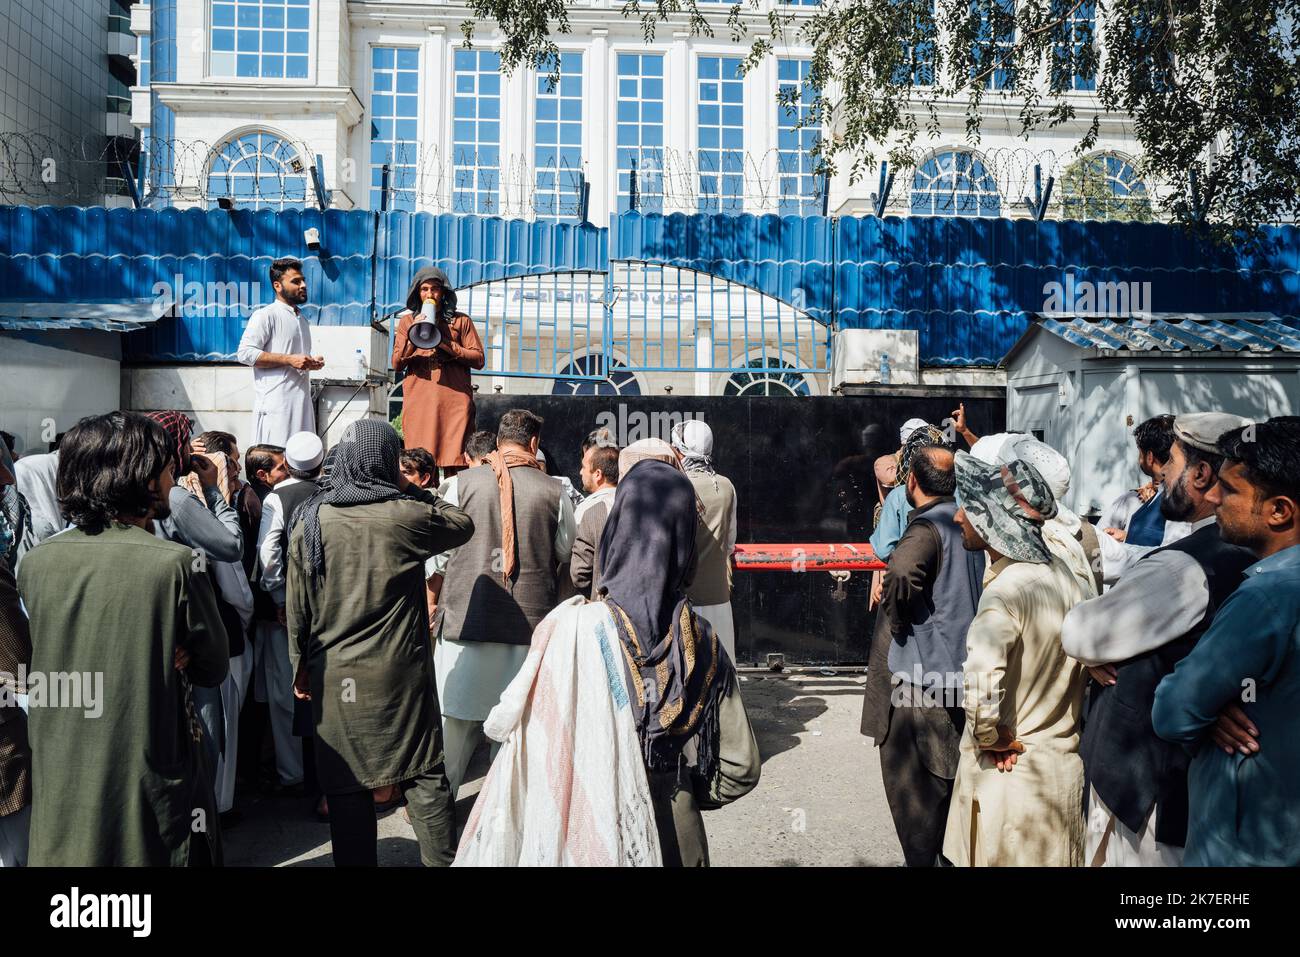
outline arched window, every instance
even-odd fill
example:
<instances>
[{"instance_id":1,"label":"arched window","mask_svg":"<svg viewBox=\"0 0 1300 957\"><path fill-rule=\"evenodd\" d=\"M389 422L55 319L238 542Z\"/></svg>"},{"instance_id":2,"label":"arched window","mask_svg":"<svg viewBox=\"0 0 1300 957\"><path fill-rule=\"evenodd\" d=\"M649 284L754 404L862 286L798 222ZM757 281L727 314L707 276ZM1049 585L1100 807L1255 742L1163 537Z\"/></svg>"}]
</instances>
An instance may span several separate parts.
<instances>
[{"instance_id":1,"label":"arched window","mask_svg":"<svg viewBox=\"0 0 1300 957\"><path fill-rule=\"evenodd\" d=\"M801 373L794 371L795 367L780 357L756 355L745 362L744 367L753 371L737 371L732 373L724 387L723 394L730 396L806 396L812 393L809 383Z\"/></svg>"},{"instance_id":2,"label":"arched window","mask_svg":"<svg viewBox=\"0 0 1300 957\"><path fill-rule=\"evenodd\" d=\"M1061 182L1061 216L1066 219L1089 220L1111 220L1149 222L1153 219L1151 200L1145 185L1130 162L1120 155L1106 153L1084 157L1066 170Z\"/></svg>"},{"instance_id":3,"label":"arched window","mask_svg":"<svg viewBox=\"0 0 1300 957\"><path fill-rule=\"evenodd\" d=\"M640 385L634 373L627 370L624 363L617 358L611 357L607 373L604 354L599 353L589 353L574 357L558 374L552 389L552 395L641 395ZM564 378L575 375L588 376L606 375L603 381L584 379Z\"/></svg>"},{"instance_id":4,"label":"arched window","mask_svg":"<svg viewBox=\"0 0 1300 957\"><path fill-rule=\"evenodd\" d=\"M911 198L911 214L918 215L963 216L998 216L1001 212L1001 198L994 179L978 154L963 150L949 150L934 154L918 167L913 178Z\"/></svg>"},{"instance_id":5,"label":"arched window","mask_svg":"<svg viewBox=\"0 0 1300 957\"><path fill-rule=\"evenodd\" d=\"M307 161L294 146L272 133L251 131L228 141L212 156L207 179L207 194L210 207L216 207L220 198L229 198L239 207L257 209L303 208L307 197Z\"/></svg>"}]
</instances>

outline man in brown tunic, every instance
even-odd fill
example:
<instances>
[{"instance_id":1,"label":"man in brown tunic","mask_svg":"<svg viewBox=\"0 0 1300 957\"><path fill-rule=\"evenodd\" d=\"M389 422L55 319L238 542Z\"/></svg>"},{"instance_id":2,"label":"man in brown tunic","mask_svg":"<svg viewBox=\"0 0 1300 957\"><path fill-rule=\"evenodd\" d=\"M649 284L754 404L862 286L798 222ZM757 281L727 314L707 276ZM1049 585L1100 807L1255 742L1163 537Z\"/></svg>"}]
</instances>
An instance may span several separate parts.
<instances>
[{"instance_id":1,"label":"man in brown tunic","mask_svg":"<svg viewBox=\"0 0 1300 957\"><path fill-rule=\"evenodd\" d=\"M464 446L474 429L475 413L470 369L483 369L485 360L482 342L471 318L456 309L456 297L446 274L435 266L418 270L407 297L407 310L398 320L391 365L396 373L404 372L402 430L405 449L423 448L431 452L439 468L454 470L465 467ZM426 300L432 300L442 341L433 349L419 349L410 341L409 333Z\"/></svg>"}]
</instances>

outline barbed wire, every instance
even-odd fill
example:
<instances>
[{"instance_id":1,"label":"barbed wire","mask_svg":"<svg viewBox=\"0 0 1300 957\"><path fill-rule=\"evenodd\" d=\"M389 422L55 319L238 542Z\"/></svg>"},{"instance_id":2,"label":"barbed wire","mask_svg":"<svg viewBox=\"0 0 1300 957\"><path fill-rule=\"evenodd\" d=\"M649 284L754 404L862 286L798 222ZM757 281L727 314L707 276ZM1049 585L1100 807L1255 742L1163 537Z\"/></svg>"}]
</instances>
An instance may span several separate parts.
<instances>
[{"instance_id":1,"label":"barbed wire","mask_svg":"<svg viewBox=\"0 0 1300 957\"><path fill-rule=\"evenodd\" d=\"M148 140L143 144L100 136L64 139L37 133L0 131L0 203L99 205L106 196L129 196L123 170L135 177L139 161L147 164L141 198L148 205L211 206L226 198L235 206L296 207L316 204L310 173L314 155L305 142L259 133L275 146L232 149L232 140ZM973 147L954 143L916 151L911 166L893 169L894 181L885 203L877 206L879 183L872 173L852 191L887 213L926 212L943 215L1022 215L1024 197L1036 198L1035 187L1057 182L1046 213L1052 218L1154 218L1152 185L1141 180L1135 158L1107 151L1080 158L1072 151L1018 147ZM539 165L518 154L505 156L489 167L472 162L485 154L433 144L401 142L389 146L388 208L523 218L577 215L581 182L591 180L589 165ZM766 152L639 150L637 169L639 209L720 212L821 212L826 180L808 155L771 149ZM327 185L348 192L356 205L378 207L379 190L373 165L344 159ZM1106 190L1107 171L1098 172L1099 183L1083 184L1080 170L1095 169L1099 157L1114 157L1131 181L1121 197ZM610 170L611 186L621 186L622 208L628 206L626 170ZM832 185L832 200L844 189L841 183Z\"/></svg>"}]
</instances>

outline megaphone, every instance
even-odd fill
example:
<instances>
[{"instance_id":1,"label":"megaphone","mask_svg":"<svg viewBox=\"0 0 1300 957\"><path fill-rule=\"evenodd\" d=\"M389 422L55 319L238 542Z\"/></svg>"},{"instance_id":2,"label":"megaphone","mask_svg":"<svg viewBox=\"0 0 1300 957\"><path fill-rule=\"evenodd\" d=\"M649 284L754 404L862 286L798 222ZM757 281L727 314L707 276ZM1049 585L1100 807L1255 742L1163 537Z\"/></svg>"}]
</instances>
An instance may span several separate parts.
<instances>
[{"instance_id":1,"label":"megaphone","mask_svg":"<svg viewBox=\"0 0 1300 957\"><path fill-rule=\"evenodd\" d=\"M411 325L408 331L409 340L418 348L425 349L435 349L441 341L442 336L437 324L437 305L431 298L424 301L419 318Z\"/></svg>"}]
</instances>

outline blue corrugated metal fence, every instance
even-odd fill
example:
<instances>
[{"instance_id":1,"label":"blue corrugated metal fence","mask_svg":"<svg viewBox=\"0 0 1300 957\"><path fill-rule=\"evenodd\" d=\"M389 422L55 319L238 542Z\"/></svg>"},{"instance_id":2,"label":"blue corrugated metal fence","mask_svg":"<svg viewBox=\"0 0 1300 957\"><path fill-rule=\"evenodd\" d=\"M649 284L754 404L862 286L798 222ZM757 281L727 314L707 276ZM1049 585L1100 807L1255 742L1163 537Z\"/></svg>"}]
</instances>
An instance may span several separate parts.
<instances>
[{"instance_id":1,"label":"blue corrugated metal fence","mask_svg":"<svg viewBox=\"0 0 1300 957\"><path fill-rule=\"evenodd\" d=\"M825 327L918 329L924 365L992 364L1003 356L1045 301L1045 286L1072 272L1078 282L1151 282L1151 310L1158 312L1268 312L1293 322L1300 316L1300 228L1266 227L1254 245L1222 248L1163 224L922 217L868 218L621 214L608 227L397 211L380 214L377 257L372 258L376 214L364 211L282 211L0 207L0 297L12 301L135 300L153 297L158 283L258 284L256 304L271 300L266 268L279 255L303 258L313 301L308 318L320 324L363 325L370 319L372 278L380 316L400 309L414 270L431 263L443 267L460 289L515 277L553 273L609 273L612 263L653 263L705 273L778 299ZM237 345L249 304L207 303L187 314L126 337L126 359L136 361L190 361L229 358ZM305 255L303 231L311 226L321 231L320 254ZM569 305L555 302L557 336Z\"/></svg>"}]
</instances>

